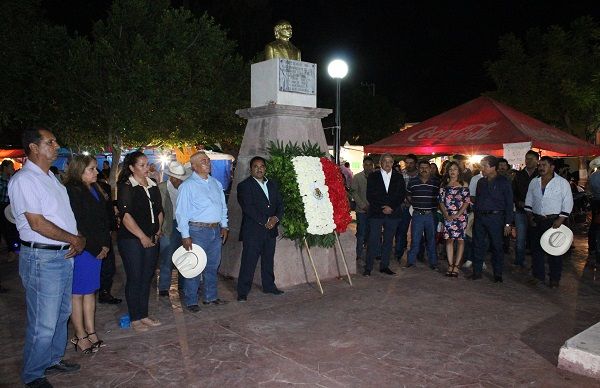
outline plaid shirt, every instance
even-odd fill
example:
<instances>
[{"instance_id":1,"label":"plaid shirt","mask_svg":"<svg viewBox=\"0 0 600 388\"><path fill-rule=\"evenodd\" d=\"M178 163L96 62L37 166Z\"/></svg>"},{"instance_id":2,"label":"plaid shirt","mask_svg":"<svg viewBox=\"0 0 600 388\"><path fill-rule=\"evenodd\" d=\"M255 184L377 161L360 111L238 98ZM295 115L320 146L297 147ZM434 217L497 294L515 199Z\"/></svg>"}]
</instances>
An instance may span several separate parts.
<instances>
[{"instance_id":1,"label":"plaid shirt","mask_svg":"<svg viewBox=\"0 0 600 388\"><path fill-rule=\"evenodd\" d=\"M9 178L4 178L1 174L0 177L0 203L10 203L10 200L8 194L8 188Z\"/></svg>"}]
</instances>

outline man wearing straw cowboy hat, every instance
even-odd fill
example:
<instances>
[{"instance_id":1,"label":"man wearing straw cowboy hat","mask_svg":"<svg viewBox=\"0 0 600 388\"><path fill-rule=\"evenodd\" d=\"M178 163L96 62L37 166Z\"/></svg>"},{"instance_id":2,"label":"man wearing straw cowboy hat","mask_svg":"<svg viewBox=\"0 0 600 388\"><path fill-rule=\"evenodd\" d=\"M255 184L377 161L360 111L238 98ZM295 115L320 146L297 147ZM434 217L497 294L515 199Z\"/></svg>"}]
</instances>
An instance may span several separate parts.
<instances>
[{"instance_id":1,"label":"man wearing straw cowboy hat","mask_svg":"<svg viewBox=\"0 0 600 388\"><path fill-rule=\"evenodd\" d=\"M176 161L171 161L164 173L170 177L167 181L159 183L158 187L161 195L164 218L161 231L162 235L160 239L160 274L158 286L160 296L168 296L171 282L172 266L172 256L176 249L180 246L181 240L181 235L177 229L177 221L175 217L175 208L177 201L179 187L192 173L191 169L184 168L182 164ZM181 276L179 287L183 286Z\"/></svg>"},{"instance_id":2,"label":"man wearing straw cowboy hat","mask_svg":"<svg viewBox=\"0 0 600 388\"><path fill-rule=\"evenodd\" d=\"M207 258L206 267L202 275L204 284L204 305L218 305L227 303L218 298L217 279L217 272L221 258L221 246L226 242L228 235L228 217L226 201L221 183L210 175L211 169L211 163L209 157L203 152L196 152L190 159L192 169L194 173L180 186L176 209L176 216L179 230L181 234L183 247L188 251L192 250L192 243L197 244L205 251ZM200 274L192 278L186 280L184 286L184 300L187 310L194 313L200 310L198 303L198 290L200 283Z\"/></svg>"},{"instance_id":3,"label":"man wearing straw cowboy hat","mask_svg":"<svg viewBox=\"0 0 600 388\"><path fill-rule=\"evenodd\" d=\"M524 208L527 213L529 222L533 230L531 243L532 247L532 277L531 284L535 285L539 282L545 282L545 257L548 256L549 272L549 288L558 287L561 278L563 254L567 251L572 241L572 233L570 241L562 241L563 247L567 244L566 249L559 249L547 255L543 246L549 245L553 246L552 242L546 245L546 241L541 241L542 236L548 236L547 231L551 228L558 231L569 230L561 224L569 217L573 207L573 199L569 182L554 172L554 159L544 155L540 160L538 166L539 177L533 179L529 185Z\"/></svg>"}]
</instances>

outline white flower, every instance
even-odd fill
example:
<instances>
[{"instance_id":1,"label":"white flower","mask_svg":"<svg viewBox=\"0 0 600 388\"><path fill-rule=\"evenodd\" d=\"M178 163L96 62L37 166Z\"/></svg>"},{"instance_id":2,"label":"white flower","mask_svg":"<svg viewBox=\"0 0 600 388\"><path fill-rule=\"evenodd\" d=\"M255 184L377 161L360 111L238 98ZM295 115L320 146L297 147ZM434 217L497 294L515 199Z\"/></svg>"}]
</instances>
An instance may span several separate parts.
<instances>
[{"instance_id":1,"label":"white flower","mask_svg":"<svg viewBox=\"0 0 600 388\"><path fill-rule=\"evenodd\" d=\"M299 156L293 158L292 161L297 178L300 194L303 200L305 214L308 224L307 232L314 235L323 235L328 234L334 231L335 227L333 216L333 207L329 198L328 188L325 183L325 177L319 157Z\"/></svg>"}]
</instances>

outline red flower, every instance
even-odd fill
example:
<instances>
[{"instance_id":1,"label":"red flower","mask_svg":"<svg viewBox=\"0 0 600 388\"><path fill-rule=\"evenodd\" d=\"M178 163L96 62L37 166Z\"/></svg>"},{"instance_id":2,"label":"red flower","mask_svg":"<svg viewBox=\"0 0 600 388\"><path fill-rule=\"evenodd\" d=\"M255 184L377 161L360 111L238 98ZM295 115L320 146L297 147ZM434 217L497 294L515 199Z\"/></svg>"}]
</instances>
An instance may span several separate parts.
<instances>
[{"instance_id":1,"label":"red flower","mask_svg":"<svg viewBox=\"0 0 600 388\"><path fill-rule=\"evenodd\" d=\"M329 197L333 207L333 216L336 227L336 232L341 233L345 232L347 227L351 221L350 208L340 168L327 158L323 157L320 159L325 177L325 184L327 185L329 193Z\"/></svg>"}]
</instances>

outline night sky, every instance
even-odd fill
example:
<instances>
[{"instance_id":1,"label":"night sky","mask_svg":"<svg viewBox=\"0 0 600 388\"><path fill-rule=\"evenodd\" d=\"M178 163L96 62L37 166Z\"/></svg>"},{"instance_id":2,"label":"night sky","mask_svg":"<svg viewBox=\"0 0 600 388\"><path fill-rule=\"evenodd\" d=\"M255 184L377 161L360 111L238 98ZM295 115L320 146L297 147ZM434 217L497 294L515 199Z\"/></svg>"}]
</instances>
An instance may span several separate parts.
<instances>
[{"instance_id":1,"label":"night sky","mask_svg":"<svg viewBox=\"0 0 600 388\"><path fill-rule=\"evenodd\" d=\"M240 52L248 61L273 39L272 27L280 19L288 19L293 27L292 42L301 49L303 61L318 63L319 69L319 106L329 108L334 90L334 84L326 74L327 63L337 55L349 62L350 72L344 81L343 88L368 83L374 84L376 93L385 96L407 115L407 121L421 121L496 88L485 72L484 63L497 58L497 43L500 36L511 31L521 37L527 29L535 27L545 28L555 23L567 27L570 22L580 16L591 15L600 22L600 6L597 1L566 1L560 2L543 0L497 1L484 0L444 1L375 1L231 0L172 0L174 6L183 5L197 13L207 12L228 31L229 36L238 42ZM93 21L106 16L111 1L44 0L43 4L50 20L82 33L89 33Z\"/></svg>"}]
</instances>

